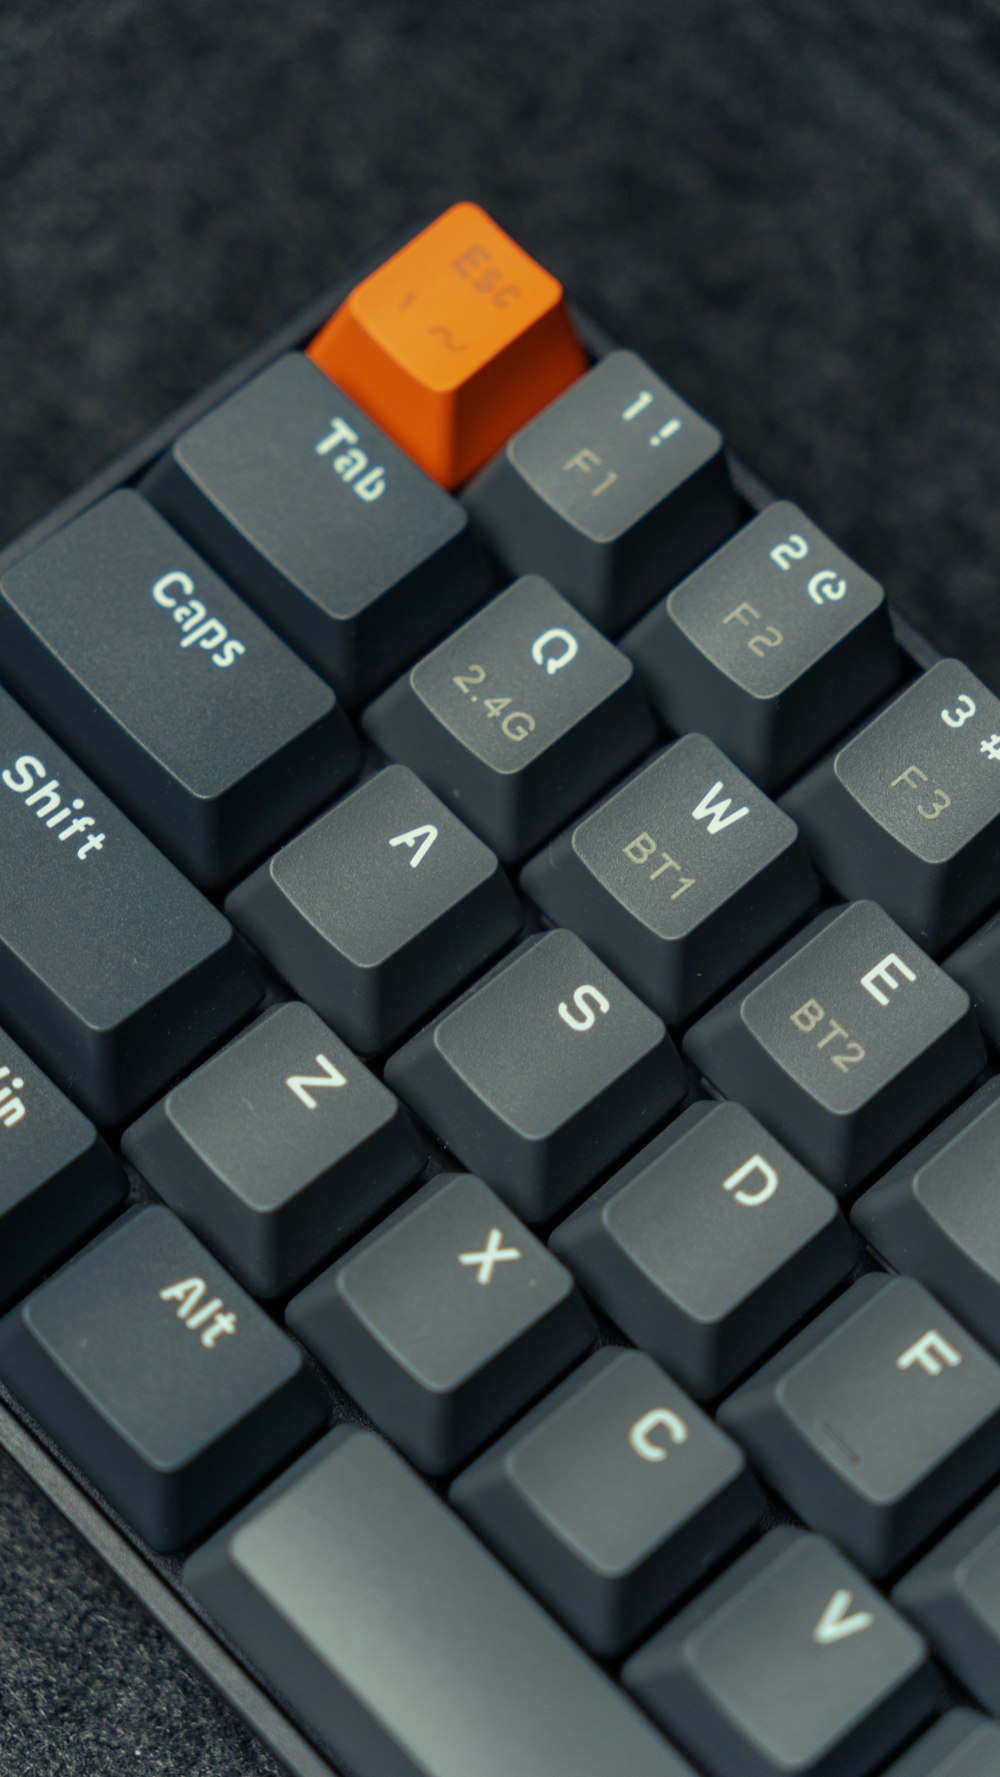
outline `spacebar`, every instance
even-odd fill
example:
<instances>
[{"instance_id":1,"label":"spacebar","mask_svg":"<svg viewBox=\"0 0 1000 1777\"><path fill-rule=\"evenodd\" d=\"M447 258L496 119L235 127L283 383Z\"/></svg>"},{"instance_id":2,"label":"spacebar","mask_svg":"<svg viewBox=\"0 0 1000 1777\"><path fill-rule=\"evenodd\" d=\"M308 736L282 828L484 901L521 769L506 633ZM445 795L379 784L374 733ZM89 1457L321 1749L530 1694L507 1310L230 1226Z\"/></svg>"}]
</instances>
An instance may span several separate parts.
<instances>
[{"instance_id":1,"label":"spacebar","mask_svg":"<svg viewBox=\"0 0 1000 1777\"><path fill-rule=\"evenodd\" d=\"M184 1577L189 1588L324 1748L362 1777L645 1777L691 1777L690 1769L624 1697L387 1445L370 1433L343 1427L328 1436L252 1506L188 1560Z\"/></svg>"}]
</instances>

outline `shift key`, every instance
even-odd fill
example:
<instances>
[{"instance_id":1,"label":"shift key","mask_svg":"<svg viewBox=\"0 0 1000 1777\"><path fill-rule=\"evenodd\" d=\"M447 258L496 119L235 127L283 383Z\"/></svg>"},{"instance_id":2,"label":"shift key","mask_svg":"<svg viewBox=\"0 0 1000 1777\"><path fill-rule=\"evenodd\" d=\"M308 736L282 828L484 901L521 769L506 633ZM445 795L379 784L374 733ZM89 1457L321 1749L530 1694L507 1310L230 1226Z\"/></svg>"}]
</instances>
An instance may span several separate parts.
<instances>
[{"instance_id":1,"label":"shift key","mask_svg":"<svg viewBox=\"0 0 1000 1777\"><path fill-rule=\"evenodd\" d=\"M0 695L0 1021L97 1123L121 1123L252 1011L262 994L260 979L225 918L158 852L6 692Z\"/></svg>"}]
</instances>

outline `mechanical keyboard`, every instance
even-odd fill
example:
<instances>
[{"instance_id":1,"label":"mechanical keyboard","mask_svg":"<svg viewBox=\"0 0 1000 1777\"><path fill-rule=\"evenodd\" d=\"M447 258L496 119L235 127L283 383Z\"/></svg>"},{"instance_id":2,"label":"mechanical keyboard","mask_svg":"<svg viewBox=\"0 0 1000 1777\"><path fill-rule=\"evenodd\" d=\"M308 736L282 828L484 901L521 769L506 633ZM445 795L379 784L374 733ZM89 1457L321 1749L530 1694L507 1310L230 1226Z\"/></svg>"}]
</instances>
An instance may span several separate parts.
<instances>
[{"instance_id":1,"label":"mechanical keyboard","mask_svg":"<svg viewBox=\"0 0 1000 1777\"><path fill-rule=\"evenodd\" d=\"M462 203L386 247L0 555L0 1444L126 1582L296 1777L998 1777L1000 1759L1000 699L961 661L940 659L812 517L766 490L667 380L566 298L559 281L473 204Z\"/></svg>"}]
</instances>

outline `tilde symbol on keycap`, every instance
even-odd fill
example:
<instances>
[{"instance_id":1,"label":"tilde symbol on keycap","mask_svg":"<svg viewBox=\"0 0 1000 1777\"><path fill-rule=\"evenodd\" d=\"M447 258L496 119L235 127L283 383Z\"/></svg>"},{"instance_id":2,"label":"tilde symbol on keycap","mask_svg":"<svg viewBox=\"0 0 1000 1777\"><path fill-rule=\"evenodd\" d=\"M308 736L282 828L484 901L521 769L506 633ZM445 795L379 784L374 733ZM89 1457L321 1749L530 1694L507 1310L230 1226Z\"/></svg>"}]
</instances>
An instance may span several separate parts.
<instances>
[{"instance_id":1,"label":"tilde symbol on keycap","mask_svg":"<svg viewBox=\"0 0 1000 1777\"><path fill-rule=\"evenodd\" d=\"M457 1260L461 1265L469 1267L473 1266L477 1267L477 1282L481 1285L491 1284L494 1268L499 1263L519 1260L522 1256L519 1249L503 1246L503 1235L501 1229L493 1228L490 1232L485 1247L482 1251L460 1253Z\"/></svg>"}]
</instances>

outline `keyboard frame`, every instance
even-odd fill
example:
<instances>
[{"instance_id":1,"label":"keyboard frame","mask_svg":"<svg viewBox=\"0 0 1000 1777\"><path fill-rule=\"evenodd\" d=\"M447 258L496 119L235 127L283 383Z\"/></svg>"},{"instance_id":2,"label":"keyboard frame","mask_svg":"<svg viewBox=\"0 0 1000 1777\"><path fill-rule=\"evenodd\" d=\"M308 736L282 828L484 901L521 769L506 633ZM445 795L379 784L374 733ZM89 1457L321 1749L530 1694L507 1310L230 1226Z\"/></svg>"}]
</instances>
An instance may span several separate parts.
<instances>
[{"instance_id":1,"label":"keyboard frame","mask_svg":"<svg viewBox=\"0 0 1000 1777\"><path fill-rule=\"evenodd\" d=\"M351 1777L308 1738L210 1622L180 1583L180 1559L155 1555L39 1429L0 1382L0 1448L155 1619L271 1753L295 1777ZM134 484L178 436L284 352L304 347L359 280L423 229L429 217L383 241L331 287L297 311L266 338L95 473L45 515L0 550L0 574L97 501L118 488ZM596 361L622 345L618 337L567 297L573 321L589 355ZM891 604L892 622L900 648L918 669L927 669L943 657ZM729 452L732 481L752 509L758 511L778 497ZM127 1207L137 1200L135 1169L124 1166L133 1188Z\"/></svg>"}]
</instances>

